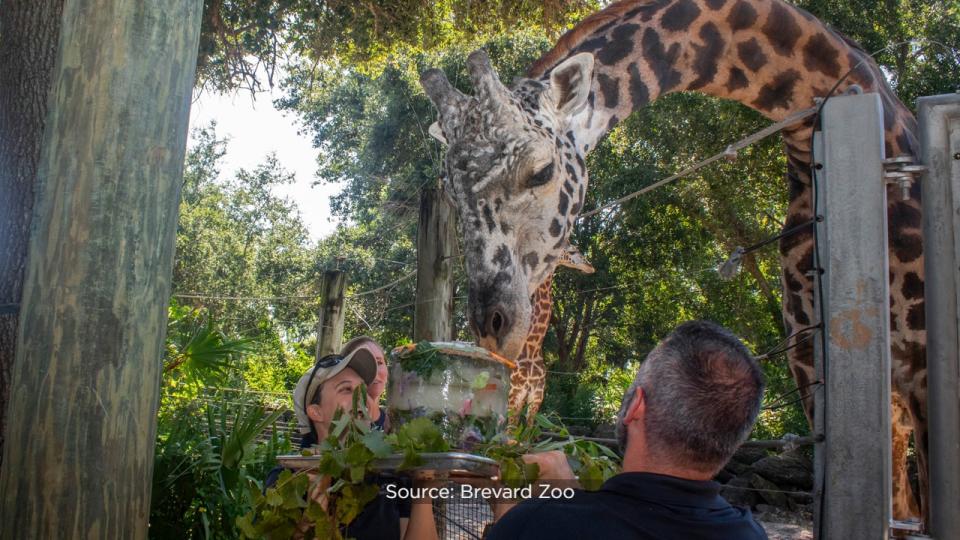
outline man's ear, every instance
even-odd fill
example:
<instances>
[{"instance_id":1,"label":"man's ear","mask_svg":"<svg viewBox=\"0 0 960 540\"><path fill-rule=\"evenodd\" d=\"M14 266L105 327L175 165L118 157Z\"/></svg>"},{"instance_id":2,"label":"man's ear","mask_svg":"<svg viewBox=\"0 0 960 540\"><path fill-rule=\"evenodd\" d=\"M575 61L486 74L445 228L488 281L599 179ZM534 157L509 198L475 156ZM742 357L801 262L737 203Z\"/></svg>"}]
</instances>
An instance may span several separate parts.
<instances>
[{"instance_id":1,"label":"man's ear","mask_svg":"<svg viewBox=\"0 0 960 540\"><path fill-rule=\"evenodd\" d=\"M645 395L642 388L638 386L632 402L628 407L627 411L624 417L624 425L629 424L634 421L642 419L645 412Z\"/></svg>"},{"instance_id":2,"label":"man's ear","mask_svg":"<svg viewBox=\"0 0 960 540\"><path fill-rule=\"evenodd\" d=\"M306 407L306 412L309 419L313 422L323 422L323 417L322 412L320 406L317 404L311 404Z\"/></svg>"},{"instance_id":3,"label":"man's ear","mask_svg":"<svg viewBox=\"0 0 960 540\"><path fill-rule=\"evenodd\" d=\"M428 129L428 133L437 140L444 145L448 145L447 141L438 122L435 122L430 125Z\"/></svg>"},{"instance_id":4,"label":"man's ear","mask_svg":"<svg viewBox=\"0 0 960 540\"><path fill-rule=\"evenodd\" d=\"M593 55L589 53L580 53L569 58L551 71L550 78L552 97L557 111L563 116L570 116L578 112L587 102L592 85L594 60Z\"/></svg>"}]
</instances>

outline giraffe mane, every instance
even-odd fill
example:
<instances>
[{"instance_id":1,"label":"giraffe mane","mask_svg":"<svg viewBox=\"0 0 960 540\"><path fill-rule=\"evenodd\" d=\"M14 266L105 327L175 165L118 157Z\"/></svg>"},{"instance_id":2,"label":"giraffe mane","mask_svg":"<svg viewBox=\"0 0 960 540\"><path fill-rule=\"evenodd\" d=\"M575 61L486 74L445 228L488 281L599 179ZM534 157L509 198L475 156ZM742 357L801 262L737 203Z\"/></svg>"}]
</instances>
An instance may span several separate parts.
<instances>
[{"instance_id":1,"label":"giraffe mane","mask_svg":"<svg viewBox=\"0 0 960 540\"><path fill-rule=\"evenodd\" d=\"M620 18L625 12L639 4L648 3L653 3L660 0L626 0L612 4L600 11L594 13L584 19L560 38L554 47L531 65L527 72L529 78L539 78L561 61L567 58L574 49L598 28Z\"/></svg>"}]
</instances>

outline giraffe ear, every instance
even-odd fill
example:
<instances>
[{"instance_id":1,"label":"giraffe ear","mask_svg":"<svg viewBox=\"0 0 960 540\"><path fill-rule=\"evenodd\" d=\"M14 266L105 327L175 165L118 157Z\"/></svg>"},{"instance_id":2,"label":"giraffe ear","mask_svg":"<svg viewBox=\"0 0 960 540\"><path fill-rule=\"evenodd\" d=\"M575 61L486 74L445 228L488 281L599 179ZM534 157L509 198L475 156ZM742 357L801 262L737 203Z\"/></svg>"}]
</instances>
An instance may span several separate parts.
<instances>
[{"instance_id":1,"label":"giraffe ear","mask_svg":"<svg viewBox=\"0 0 960 540\"><path fill-rule=\"evenodd\" d=\"M447 141L438 122L435 122L430 125L428 129L428 133L434 138L444 145L448 145Z\"/></svg>"},{"instance_id":2,"label":"giraffe ear","mask_svg":"<svg viewBox=\"0 0 960 540\"><path fill-rule=\"evenodd\" d=\"M579 251L576 247L571 244L569 244L558 262L558 266L562 266L574 269L586 274L591 274L595 272L594 268Z\"/></svg>"},{"instance_id":3,"label":"giraffe ear","mask_svg":"<svg viewBox=\"0 0 960 540\"><path fill-rule=\"evenodd\" d=\"M569 58L552 70L550 76L552 95L556 109L563 115L569 116L578 112L587 102L592 85L594 60L593 55L589 53L580 53Z\"/></svg>"}]
</instances>

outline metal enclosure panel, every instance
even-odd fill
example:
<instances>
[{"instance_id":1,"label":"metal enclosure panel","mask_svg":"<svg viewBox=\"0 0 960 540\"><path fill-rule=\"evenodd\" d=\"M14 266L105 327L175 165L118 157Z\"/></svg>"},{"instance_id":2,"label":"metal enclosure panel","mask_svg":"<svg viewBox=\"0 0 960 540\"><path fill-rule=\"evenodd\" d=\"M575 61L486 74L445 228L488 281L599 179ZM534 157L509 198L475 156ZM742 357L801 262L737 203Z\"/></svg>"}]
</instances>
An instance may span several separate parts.
<instances>
[{"instance_id":1,"label":"metal enclosure panel","mask_svg":"<svg viewBox=\"0 0 960 540\"><path fill-rule=\"evenodd\" d=\"M960 538L960 403L960 315L958 311L960 288L960 200L960 93L918 98L922 162L928 167L923 186L923 224L925 271L925 318L927 326L927 358L930 501L930 533L936 538Z\"/></svg>"},{"instance_id":2,"label":"metal enclosure panel","mask_svg":"<svg viewBox=\"0 0 960 540\"><path fill-rule=\"evenodd\" d=\"M823 508L821 514L823 539L886 539L891 515L890 362L886 190L883 179L884 144L881 102L877 93L829 98L823 109L822 152L816 160L824 166L816 178L817 210L824 218L818 225L825 318L823 338L827 345L827 358L821 358L824 376L822 423L826 437L822 449Z\"/></svg>"}]
</instances>

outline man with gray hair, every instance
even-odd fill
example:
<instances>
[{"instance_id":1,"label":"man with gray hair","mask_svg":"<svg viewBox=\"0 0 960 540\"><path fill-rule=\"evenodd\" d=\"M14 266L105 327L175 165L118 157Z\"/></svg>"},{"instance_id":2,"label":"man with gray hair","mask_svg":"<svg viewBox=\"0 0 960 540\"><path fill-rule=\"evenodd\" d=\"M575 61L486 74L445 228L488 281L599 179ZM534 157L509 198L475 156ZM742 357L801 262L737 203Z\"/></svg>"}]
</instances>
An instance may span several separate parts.
<instances>
[{"instance_id":1,"label":"man with gray hair","mask_svg":"<svg viewBox=\"0 0 960 540\"><path fill-rule=\"evenodd\" d=\"M701 539L766 539L766 535L747 509L733 507L719 495L720 485L711 480L748 436L759 412L764 386L761 370L746 347L729 330L704 320L681 324L648 355L623 400L617 422L617 433L624 456L622 473L610 479L596 492L575 490L572 499L527 499L505 513L489 532L490 540L514 538L555 540L580 537L653 539L666 538ZM563 453L549 452L524 456L525 460L539 464L541 482L569 485L576 481Z\"/></svg>"}]
</instances>

